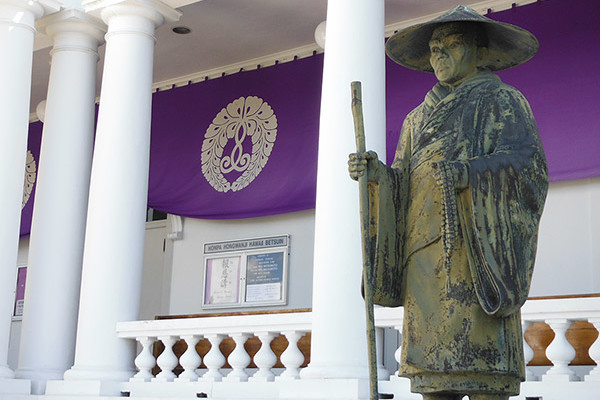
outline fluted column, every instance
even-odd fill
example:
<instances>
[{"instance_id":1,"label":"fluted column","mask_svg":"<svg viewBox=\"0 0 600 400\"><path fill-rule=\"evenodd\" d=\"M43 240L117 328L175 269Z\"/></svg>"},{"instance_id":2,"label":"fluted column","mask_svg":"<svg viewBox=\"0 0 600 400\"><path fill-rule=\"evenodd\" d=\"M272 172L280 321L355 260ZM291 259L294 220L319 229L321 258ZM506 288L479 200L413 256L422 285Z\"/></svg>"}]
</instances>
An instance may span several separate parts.
<instances>
[{"instance_id":1,"label":"fluted column","mask_svg":"<svg viewBox=\"0 0 600 400\"><path fill-rule=\"evenodd\" d=\"M35 20L43 15L46 10L44 6L54 10L59 9L43 2L19 0L0 0L0 7L0 89L0 121L2 121L2 146L0 146L0 207L3 211L3 219L0 225L0 379L13 378L15 373L7 366L7 358L15 282L21 208L25 170L29 116L33 45L35 31L34 24Z\"/></svg>"},{"instance_id":2,"label":"fluted column","mask_svg":"<svg viewBox=\"0 0 600 400\"><path fill-rule=\"evenodd\" d=\"M103 382L126 381L134 374L135 342L116 338L115 327L117 322L137 319L139 310L148 178L154 37L155 28L164 22L178 20L180 13L160 2L152 0L134 1L101 0L89 2L85 5L86 11L99 14L108 26L101 96L92 168L82 276L75 360L75 365L64 374L67 381L92 380ZM118 389L110 389L108 384L104 386L100 385L100 391L107 394L118 394Z\"/></svg>"},{"instance_id":3,"label":"fluted column","mask_svg":"<svg viewBox=\"0 0 600 400\"><path fill-rule=\"evenodd\" d=\"M300 373L302 378L368 378L364 304L360 292L362 264L359 220L358 185L349 178L347 167L348 154L356 151L351 106L350 81L362 81L362 88L367 149L375 150L385 162L385 109L384 2L380 0L329 0L327 10L326 37L320 124L316 206L313 287L313 323L310 365Z\"/></svg>"},{"instance_id":4,"label":"fluted column","mask_svg":"<svg viewBox=\"0 0 600 400\"><path fill-rule=\"evenodd\" d=\"M17 376L32 379L32 393L43 394L47 379L61 379L65 371L73 365L85 227L94 131L97 51L98 45L103 39L105 28L103 23L77 10L66 10L40 19L36 27L53 39L52 57L38 176L29 250L29 265Z\"/></svg>"}]
</instances>

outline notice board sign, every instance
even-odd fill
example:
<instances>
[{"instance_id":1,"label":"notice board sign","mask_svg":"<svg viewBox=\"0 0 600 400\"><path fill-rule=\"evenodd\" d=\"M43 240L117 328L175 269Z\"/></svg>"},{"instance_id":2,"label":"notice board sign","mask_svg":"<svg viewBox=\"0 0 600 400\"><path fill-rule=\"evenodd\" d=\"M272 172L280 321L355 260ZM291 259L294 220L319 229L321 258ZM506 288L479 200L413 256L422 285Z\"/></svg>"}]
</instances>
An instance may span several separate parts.
<instances>
[{"instance_id":1,"label":"notice board sign","mask_svg":"<svg viewBox=\"0 0 600 400\"><path fill-rule=\"evenodd\" d=\"M280 301L282 292L284 265L284 251L253 254L247 255L246 278L246 287L245 302Z\"/></svg>"},{"instance_id":2,"label":"notice board sign","mask_svg":"<svg viewBox=\"0 0 600 400\"><path fill-rule=\"evenodd\" d=\"M241 260L240 256L234 257L210 258L206 260L205 286L207 296L205 300L208 304L218 304L222 305L233 304L238 304L240 299L240 292Z\"/></svg>"},{"instance_id":3,"label":"notice board sign","mask_svg":"<svg viewBox=\"0 0 600 400\"><path fill-rule=\"evenodd\" d=\"M289 248L289 234L281 236L236 240L223 242L208 243L204 245L204 275L203 308L219 308L276 305L282 305L287 303L287 276Z\"/></svg>"}]
</instances>

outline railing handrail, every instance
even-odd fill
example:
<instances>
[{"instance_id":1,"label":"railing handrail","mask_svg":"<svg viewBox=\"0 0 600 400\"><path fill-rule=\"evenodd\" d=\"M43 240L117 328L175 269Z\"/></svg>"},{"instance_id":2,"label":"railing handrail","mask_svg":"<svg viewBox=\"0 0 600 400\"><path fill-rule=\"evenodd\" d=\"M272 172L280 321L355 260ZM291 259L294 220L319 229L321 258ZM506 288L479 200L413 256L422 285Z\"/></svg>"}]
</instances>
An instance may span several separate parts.
<instances>
[{"instance_id":1,"label":"railing handrail","mask_svg":"<svg viewBox=\"0 0 600 400\"><path fill-rule=\"evenodd\" d=\"M225 316L163 319L157 320L121 322L117 324L117 333L119 338L135 338L141 336L160 336L194 334L217 334L225 332L240 333L248 333L260 331L293 330L310 331L312 323L312 311L307 311ZM600 319L600 297L565 297L563 298L534 298L527 300L521 310L522 319L529 321L544 321L550 319L586 320ZM403 317L403 307L395 308L375 307L375 321L377 327L396 327L401 326Z\"/></svg>"},{"instance_id":2,"label":"railing handrail","mask_svg":"<svg viewBox=\"0 0 600 400\"><path fill-rule=\"evenodd\" d=\"M544 321L550 319L587 320L600 318L600 297L587 295L579 297L570 296L549 298L532 298L527 300L521 310L522 319L529 321ZM403 312L403 308L378 308L375 309L375 316L376 326L381 327L396 327L402 324Z\"/></svg>"},{"instance_id":3,"label":"railing handrail","mask_svg":"<svg viewBox=\"0 0 600 400\"><path fill-rule=\"evenodd\" d=\"M228 333L250 333L266 331L310 331L312 323L312 312L298 312L293 313L254 315L226 316L207 318L203 317L193 318L118 322L117 327L117 336L121 338L154 337L176 335L204 335Z\"/></svg>"},{"instance_id":4,"label":"railing handrail","mask_svg":"<svg viewBox=\"0 0 600 400\"><path fill-rule=\"evenodd\" d=\"M239 316L246 315L258 315L281 314L289 313L308 312L313 310L310 308L301 308L299 309L291 309L269 310L238 311L234 312L215 312L196 314L186 314L164 315L159 315L155 316L154 320L171 319L208 318L215 317Z\"/></svg>"},{"instance_id":5,"label":"railing handrail","mask_svg":"<svg viewBox=\"0 0 600 400\"><path fill-rule=\"evenodd\" d=\"M378 327L391 327L396 328L402 325L404 311L403 307L390 308L386 307L376 307L374 311L375 311L375 325Z\"/></svg>"},{"instance_id":6,"label":"railing handrail","mask_svg":"<svg viewBox=\"0 0 600 400\"><path fill-rule=\"evenodd\" d=\"M600 297L571 297L567 298L539 299L531 299L525 302L521 310L522 318L529 321L544 321L550 319L584 320L600 318Z\"/></svg>"}]
</instances>

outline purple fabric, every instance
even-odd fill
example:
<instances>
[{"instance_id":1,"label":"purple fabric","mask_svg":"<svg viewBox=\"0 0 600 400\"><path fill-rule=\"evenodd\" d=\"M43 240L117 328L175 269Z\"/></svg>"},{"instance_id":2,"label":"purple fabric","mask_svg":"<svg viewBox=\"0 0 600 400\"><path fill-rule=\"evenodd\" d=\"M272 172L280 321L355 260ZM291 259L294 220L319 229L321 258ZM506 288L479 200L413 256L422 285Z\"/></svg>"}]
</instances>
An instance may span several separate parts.
<instances>
[{"instance_id":1,"label":"purple fabric","mask_svg":"<svg viewBox=\"0 0 600 400\"><path fill-rule=\"evenodd\" d=\"M493 14L491 18L525 27L538 38L540 45L539 53L527 63L499 74L504 81L518 88L530 101L547 154L551 181L580 179L600 175L600 121L597 116L600 109L600 80L597 75L600 64L600 32L597 27L600 16L600 9L597 0L550 0Z\"/></svg>"},{"instance_id":2,"label":"purple fabric","mask_svg":"<svg viewBox=\"0 0 600 400\"><path fill-rule=\"evenodd\" d=\"M36 182L37 184L37 173L39 165L39 159L43 125L40 121L29 124L28 143L28 149L32 154L34 158L36 166ZM28 235L30 233L33 210L33 206L35 197L36 185L34 184L32 191L28 200L22 210L20 225L20 236Z\"/></svg>"},{"instance_id":3,"label":"purple fabric","mask_svg":"<svg viewBox=\"0 0 600 400\"><path fill-rule=\"evenodd\" d=\"M600 8L595 0L548 0L488 15L490 18L520 26L532 32L540 41L540 50L532 60L520 66L498 73L503 81L519 89L530 102L537 122L549 165L550 179L554 181L578 179L600 175L600 121L597 117L600 101L600 80L597 76L597 68L600 64L600 54L596 51L590 51L590 47L596 49L600 40L600 31L596 27L600 18ZM412 71L387 61L387 162L392 161L402 121L408 112L423 100L425 93L436 83L433 74Z\"/></svg>"},{"instance_id":4,"label":"purple fabric","mask_svg":"<svg viewBox=\"0 0 600 400\"><path fill-rule=\"evenodd\" d=\"M154 94L151 146L149 192L148 203L150 207L171 213L196 218L245 218L290 212L313 208L315 203L318 136L322 64L322 57L316 56L275 66L236 74ZM238 191L217 192L209 183L202 172L201 154L206 131L217 114L232 101L246 96L258 96L271 106L277 118L277 136L267 163L252 183ZM223 156L231 153L234 140L230 139L224 149ZM243 144L245 153L251 153L251 140L247 137ZM240 174L233 172L224 177L232 183Z\"/></svg>"}]
</instances>

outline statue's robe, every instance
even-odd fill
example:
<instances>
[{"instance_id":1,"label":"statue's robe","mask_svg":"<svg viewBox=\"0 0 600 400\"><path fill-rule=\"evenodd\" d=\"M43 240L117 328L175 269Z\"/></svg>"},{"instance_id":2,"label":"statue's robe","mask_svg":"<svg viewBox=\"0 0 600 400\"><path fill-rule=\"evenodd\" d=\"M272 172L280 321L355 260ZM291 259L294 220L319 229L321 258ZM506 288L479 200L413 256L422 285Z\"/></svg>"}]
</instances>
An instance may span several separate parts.
<instances>
[{"instance_id":1,"label":"statue's robe","mask_svg":"<svg viewBox=\"0 0 600 400\"><path fill-rule=\"evenodd\" d=\"M409 114L404 123L394 162L390 168L380 164L384 171L378 184L370 183L372 234L376 282L375 303L386 306L404 306L404 322L401 345L400 375L411 378L412 391L423 393L451 390L460 393L486 392L516 394L524 377L523 343L519 310L528 295L536 251L538 226L548 186L548 176L544 152L529 104L519 91L503 83L491 72L481 72L451 92L438 83L427 95L424 102ZM443 194L433 166L437 162L446 162L455 168L458 163L467 163L469 187L451 192L457 206L457 227L451 252L444 246L443 237L447 229Z\"/></svg>"}]
</instances>

